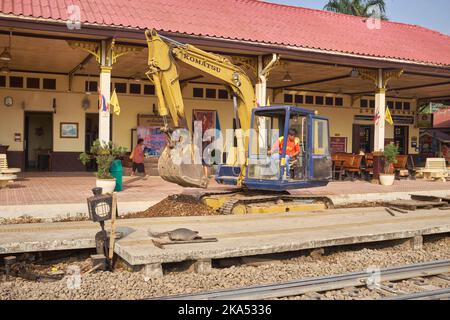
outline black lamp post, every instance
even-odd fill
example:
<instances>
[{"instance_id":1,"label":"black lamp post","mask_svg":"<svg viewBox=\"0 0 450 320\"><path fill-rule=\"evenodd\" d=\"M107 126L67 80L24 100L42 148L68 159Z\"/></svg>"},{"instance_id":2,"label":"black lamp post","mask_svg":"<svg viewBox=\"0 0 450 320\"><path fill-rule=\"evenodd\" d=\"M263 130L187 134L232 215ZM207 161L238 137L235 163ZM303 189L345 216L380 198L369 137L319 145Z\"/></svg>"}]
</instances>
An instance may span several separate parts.
<instances>
[{"instance_id":1,"label":"black lamp post","mask_svg":"<svg viewBox=\"0 0 450 320\"><path fill-rule=\"evenodd\" d=\"M90 219L94 222L99 222L102 230L98 232L95 236L96 247L97 255L97 259L99 255L103 256L105 261L104 265L107 265L106 261L107 261L106 257L109 250L109 238L106 230L105 229L105 221L110 220L112 216L113 196L109 194L102 195L102 188L97 187L92 189L94 195L87 199L88 210ZM111 269L112 263L110 260L108 264ZM116 216L117 214L117 208L116 210Z\"/></svg>"}]
</instances>

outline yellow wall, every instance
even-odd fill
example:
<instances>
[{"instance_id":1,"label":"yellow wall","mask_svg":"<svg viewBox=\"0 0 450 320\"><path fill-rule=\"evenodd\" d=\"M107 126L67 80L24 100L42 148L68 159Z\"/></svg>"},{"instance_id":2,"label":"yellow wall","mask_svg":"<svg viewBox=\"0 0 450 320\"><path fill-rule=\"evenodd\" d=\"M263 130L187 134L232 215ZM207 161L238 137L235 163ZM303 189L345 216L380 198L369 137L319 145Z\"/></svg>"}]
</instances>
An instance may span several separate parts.
<instances>
[{"instance_id":1,"label":"yellow wall","mask_svg":"<svg viewBox=\"0 0 450 320\"><path fill-rule=\"evenodd\" d=\"M9 151L23 151L24 129L24 112L40 111L49 112L53 112L53 99L56 99L56 111L53 115L53 150L58 152L67 151L84 151L85 112L81 106L82 100L85 95L81 90L81 79L76 79L75 92L68 93L68 77L59 75L40 75L32 74L31 77L44 77L57 79L57 86L56 90L38 90L7 88L0 88L0 97L2 104L0 107L0 143L10 145ZM60 138L60 122L74 122L79 123L79 135L78 139L74 139ZM88 112L97 112L97 95L90 95L91 107ZM6 96L11 96L14 100L14 105L8 108L3 105L3 101ZM14 142L14 133L21 133L22 137L22 142ZM20 73L15 73L12 75L25 76L27 74Z\"/></svg>"},{"instance_id":2,"label":"yellow wall","mask_svg":"<svg viewBox=\"0 0 450 320\"><path fill-rule=\"evenodd\" d=\"M14 141L14 133L21 133L23 141L24 129L24 111L44 111L53 112L52 104L55 97L57 106L56 112L53 116L53 151L84 152L85 116L86 112L93 113L98 112L97 102L98 96L95 92L87 96L84 91L84 83L88 77L74 76L72 91L68 91L69 82L67 76L59 75L30 74L27 76L44 78L57 78L57 90L53 91L21 89L10 89L0 88L0 144L10 145L10 151L23 151L23 143ZM118 94L122 114L118 116L113 115L112 133L114 142L131 150L131 129L137 127L137 114L152 114L153 106L156 102L156 96L125 94ZM330 118L330 136L348 137L347 152L352 150L352 129L355 114L366 114L359 107L359 99L352 104L350 96L346 95L341 95L344 99L344 107L324 107L314 106L309 108L317 110L322 115ZM190 84L183 88L186 115L189 126L191 126L193 109L217 110L219 116L221 129L232 128L233 110L232 100L206 99L192 98L192 87L213 88L222 89L222 86L199 84ZM79 139L60 139L60 122L79 122ZM272 90L267 90L271 97L272 104L283 104L283 92L279 93L274 97ZM3 105L4 96L12 96L14 100L14 105L8 108ZM410 146L411 138L419 136L419 129L409 125ZM90 101L91 107L86 111L82 108L82 101L86 96ZM393 127L387 124L386 131L386 138L393 138ZM411 101L411 108L414 112L416 108L414 101ZM18 73L12 74L26 77L28 74ZM128 82L124 80L117 80L113 78L112 82ZM91 81L98 81L98 77L90 77ZM372 121L356 123L363 124L372 124ZM415 153L414 149L410 148L410 153Z\"/></svg>"}]
</instances>

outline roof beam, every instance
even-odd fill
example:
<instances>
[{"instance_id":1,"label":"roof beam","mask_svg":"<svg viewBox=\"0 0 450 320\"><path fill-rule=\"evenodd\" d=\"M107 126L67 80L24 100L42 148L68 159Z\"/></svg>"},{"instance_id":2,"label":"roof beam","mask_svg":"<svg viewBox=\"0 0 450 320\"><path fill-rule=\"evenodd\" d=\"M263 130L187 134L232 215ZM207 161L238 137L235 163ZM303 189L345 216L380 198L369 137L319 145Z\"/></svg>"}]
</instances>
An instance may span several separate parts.
<instances>
[{"instance_id":1,"label":"roof beam","mask_svg":"<svg viewBox=\"0 0 450 320\"><path fill-rule=\"evenodd\" d=\"M318 84L328 82L335 81L352 77L348 74L344 75L330 78L321 79L313 81L306 82L302 83L298 83L284 86L273 87L269 87L267 88L276 89L283 89L297 87L301 86Z\"/></svg>"},{"instance_id":2,"label":"roof beam","mask_svg":"<svg viewBox=\"0 0 450 320\"><path fill-rule=\"evenodd\" d=\"M417 89L428 88L433 87L446 85L450 85L450 81L446 81L448 82L444 82L429 84L421 85L406 87L394 88L390 88L386 90L388 91L403 91ZM353 93L360 95L372 93L371 91L367 92L361 92Z\"/></svg>"}]
</instances>

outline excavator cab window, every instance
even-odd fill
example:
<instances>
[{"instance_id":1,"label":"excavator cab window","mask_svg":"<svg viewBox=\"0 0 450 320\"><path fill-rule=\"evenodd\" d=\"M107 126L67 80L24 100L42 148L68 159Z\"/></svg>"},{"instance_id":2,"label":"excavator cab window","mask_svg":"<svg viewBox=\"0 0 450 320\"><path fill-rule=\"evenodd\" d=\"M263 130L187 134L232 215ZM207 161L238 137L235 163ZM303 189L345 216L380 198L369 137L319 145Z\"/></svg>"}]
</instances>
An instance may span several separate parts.
<instances>
[{"instance_id":1,"label":"excavator cab window","mask_svg":"<svg viewBox=\"0 0 450 320\"><path fill-rule=\"evenodd\" d=\"M252 129L250 133L248 176L250 179L273 180L302 180L307 178L307 116L303 114L292 112L288 113L284 110L271 111L269 110L263 110L255 113ZM284 137L288 137L290 128L295 130L295 143L300 149L300 153L290 158L284 149L288 146L284 142ZM292 153L291 149L288 153Z\"/></svg>"},{"instance_id":2,"label":"excavator cab window","mask_svg":"<svg viewBox=\"0 0 450 320\"><path fill-rule=\"evenodd\" d=\"M329 128L328 119L315 117L313 119L313 124L312 128L313 132L312 165L313 165L312 180L319 180L330 179L332 175L331 170L331 158L329 146Z\"/></svg>"}]
</instances>

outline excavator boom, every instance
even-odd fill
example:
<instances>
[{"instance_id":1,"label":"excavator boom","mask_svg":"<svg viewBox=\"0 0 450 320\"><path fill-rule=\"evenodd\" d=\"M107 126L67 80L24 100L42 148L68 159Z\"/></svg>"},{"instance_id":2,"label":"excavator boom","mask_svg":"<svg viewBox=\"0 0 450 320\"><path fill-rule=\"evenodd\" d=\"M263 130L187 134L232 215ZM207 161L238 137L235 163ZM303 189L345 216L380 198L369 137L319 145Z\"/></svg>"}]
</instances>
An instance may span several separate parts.
<instances>
[{"instance_id":1,"label":"excavator boom","mask_svg":"<svg viewBox=\"0 0 450 320\"><path fill-rule=\"evenodd\" d=\"M177 62L181 62L194 68L201 72L212 76L223 81L233 95L235 117L237 122L238 151L236 155L240 160L239 165L245 166L245 151L248 144L241 130L250 129L251 111L256 105L255 95L252 82L242 69L232 63L225 57L203 51L191 45L185 45L161 36L154 30L149 30L145 32L148 48L148 70L145 74L154 85L158 103L158 111L165 121L162 130L167 134L168 142L159 159L158 168L160 176L167 181L172 182L184 187L195 187L206 188L209 180L205 175L201 161L202 151L192 143L174 136L173 130L179 128L188 130L182 94L180 85L179 72L177 68ZM168 119L169 115L173 122L175 128L170 128Z\"/></svg>"}]
</instances>

